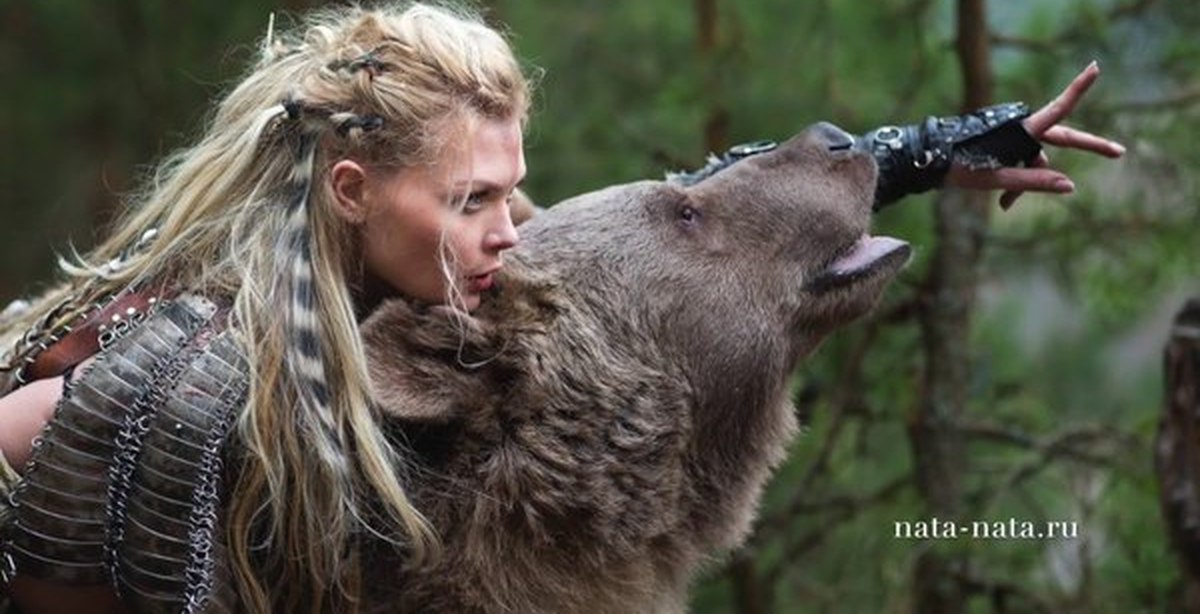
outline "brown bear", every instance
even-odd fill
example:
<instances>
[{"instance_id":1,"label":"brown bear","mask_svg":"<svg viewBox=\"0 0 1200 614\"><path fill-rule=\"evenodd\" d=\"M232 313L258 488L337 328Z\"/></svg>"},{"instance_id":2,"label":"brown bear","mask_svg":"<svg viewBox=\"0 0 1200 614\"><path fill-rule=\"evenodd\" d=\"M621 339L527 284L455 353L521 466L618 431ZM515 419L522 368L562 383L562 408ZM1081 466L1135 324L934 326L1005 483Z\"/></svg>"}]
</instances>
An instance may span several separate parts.
<instances>
[{"instance_id":1,"label":"brown bear","mask_svg":"<svg viewBox=\"0 0 1200 614\"><path fill-rule=\"evenodd\" d=\"M407 567L402 552L380 545L370 554L374 605L384 612L655 613L685 611L688 582L705 563L743 542L750 529L761 490L797 429L787 384L791 371L829 332L868 311L910 255L905 242L867 235L877 172L871 156L836 146L847 138L834 127L821 123L770 151L745 158L692 185L670 180L617 185L560 203L521 227L523 242L509 253L505 272L482 307L472 314L396 301L383 305L363 326L376 402L411 455L407 488L444 543L444 555L422 566Z\"/></svg>"}]
</instances>

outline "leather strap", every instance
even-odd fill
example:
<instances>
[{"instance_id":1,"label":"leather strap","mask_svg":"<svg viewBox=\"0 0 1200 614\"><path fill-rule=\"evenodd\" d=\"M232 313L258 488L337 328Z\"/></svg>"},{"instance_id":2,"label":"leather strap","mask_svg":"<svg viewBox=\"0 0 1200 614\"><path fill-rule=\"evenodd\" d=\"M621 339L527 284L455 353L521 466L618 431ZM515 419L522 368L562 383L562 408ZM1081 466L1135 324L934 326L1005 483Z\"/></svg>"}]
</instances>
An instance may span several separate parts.
<instances>
[{"instance_id":1,"label":"leather strap","mask_svg":"<svg viewBox=\"0 0 1200 614\"><path fill-rule=\"evenodd\" d=\"M738 161L748 157L773 150L778 146L773 140L759 140L731 146L722 156L710 155L705 166L697 170L688 172L673 172L667 173L667 180L687 186L695 185Z\"/></svg>"},{"instance_id":2,"label":"leather strap","mask_svg":"<svg viewBox=\"0 0 1200 614\"><path fill-rule=\"evenodd\" d=\"M147 292L130 292L122 295L89 317L81 324L39 353L33 361L25 367L21 377L25 382L55 377L63 374L100 350L103 337L118 336L124 331L137 324L160 299L160 295Z\"/></svg>"},{"instance_id":3,"label":"leather strap","mask_svg":"<svg viewBox=\"0 0 1200 614\"><path fill-rule=\"evenodd\" d=\"M1040 143L1025 131L1021 121L1031 113L1025 104L1016 102L990 106L959 116L927 118L923 123L904 126L883 126L857 138L853 149L872 153L879 167L875 209L880 208L906 195L920 193L940 186L953 163L975 170L1009 167L1032 163L1041 151Z\"/></svg>"}]
</instances>

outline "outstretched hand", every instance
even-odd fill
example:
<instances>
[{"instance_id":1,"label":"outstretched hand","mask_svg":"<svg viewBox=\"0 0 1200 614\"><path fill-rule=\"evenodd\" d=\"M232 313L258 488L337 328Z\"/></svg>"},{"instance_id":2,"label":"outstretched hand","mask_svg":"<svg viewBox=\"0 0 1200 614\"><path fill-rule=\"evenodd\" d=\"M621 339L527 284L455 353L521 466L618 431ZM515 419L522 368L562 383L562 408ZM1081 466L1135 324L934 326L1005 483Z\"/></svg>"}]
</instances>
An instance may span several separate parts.
<instances>
[{"instance_id":1,"label":"outstretched hand","mask_svg":"<svg viewBox=\"0 0 1200 614\"><path fill-rule=\"evenodd\" d=\"M1044 144L1087 151L1111 158L1119 158L1126 149L1118 143L1090 133L1060 124L1071 112L1098 77L1100 72L1098 65L1093 61L1053 100L1025 119L1022 124L1031 136ZM1027 168L1016 167L987 170L973 170L957 165L952 167L946 179L946 185L964 188L985 190L992 189L1005 190L1000 199L1001 208L1007 209L1026 191L1066 194L1075 191L1074 183L1066 174L1048 167L1049 161L1044 150Z\"/></svg>"}]
</instances>

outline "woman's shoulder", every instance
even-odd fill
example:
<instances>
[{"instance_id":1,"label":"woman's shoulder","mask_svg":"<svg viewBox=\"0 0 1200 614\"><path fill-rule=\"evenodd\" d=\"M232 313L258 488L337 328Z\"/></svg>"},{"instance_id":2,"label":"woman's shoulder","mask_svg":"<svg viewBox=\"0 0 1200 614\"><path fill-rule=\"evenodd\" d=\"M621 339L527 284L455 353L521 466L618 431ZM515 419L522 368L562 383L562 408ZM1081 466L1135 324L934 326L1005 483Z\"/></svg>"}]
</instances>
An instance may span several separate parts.
<instances>
[{"instance_id":1,"label":"woman's shoulder","mask_svg":"<svg viewBox=\"0 0 1200 614\"><path fill-rule=\"evenodd\" d=\"M62 393L62 397L30 458L14 501L17 522L12 524L12 556L18 571L55 581L87 584L114 581L126 588L129 601L151 610L176 608L202 589L184 566L156 569L153 579L142 572L152 560L186 561L213 546L226 437L249 388L250 377L244 351L225 321L228 305L191 292L163 298L97 353L94 361L78 369ZM121 548L109 549L104 527L124 527ZM139 586L164 587L153 594L139 592ZM86 478L97 475L110 476L104 482Z\"/></svg>"}]
</instances>

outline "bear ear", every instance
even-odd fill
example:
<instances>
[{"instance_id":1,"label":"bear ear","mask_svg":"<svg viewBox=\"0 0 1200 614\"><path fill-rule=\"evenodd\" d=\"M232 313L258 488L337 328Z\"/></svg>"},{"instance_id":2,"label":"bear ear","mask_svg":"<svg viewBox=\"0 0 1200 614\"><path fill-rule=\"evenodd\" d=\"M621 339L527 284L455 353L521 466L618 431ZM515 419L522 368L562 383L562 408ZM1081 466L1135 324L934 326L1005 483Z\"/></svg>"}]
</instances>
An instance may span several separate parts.
<instances>
[{"instance_id":1,"label":"bear ear","mask_svg":"<svg viewBox=\"0 0 1200 614\"><path fill-rule=\"evenodd\" d=\"M386 417L408 422L427 423L449 423L460 417L462 405L451 389L443 382L417 382L411 373L401 374L387 367L379 368L378 363L372 363L370 367L372 400ZM423 385L432 383L433 386Z\"/></svg>"},{"instance_id":2,"label":"bear ear","mask_svg":"<svg viewBox=\"0 0 1200 614\"><path fill-rule=\"evenodd\" d=\"M420 422L448 422L456 419L461 411L464 393L478 383L466 381L471 374L457 367L455 359L459 347L477 326L468 315L440 307L419 309L402 300L384 302L360 327L371 385L372 401L389 417Z\"/></svg>"}]
</instances>

